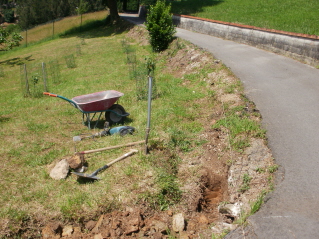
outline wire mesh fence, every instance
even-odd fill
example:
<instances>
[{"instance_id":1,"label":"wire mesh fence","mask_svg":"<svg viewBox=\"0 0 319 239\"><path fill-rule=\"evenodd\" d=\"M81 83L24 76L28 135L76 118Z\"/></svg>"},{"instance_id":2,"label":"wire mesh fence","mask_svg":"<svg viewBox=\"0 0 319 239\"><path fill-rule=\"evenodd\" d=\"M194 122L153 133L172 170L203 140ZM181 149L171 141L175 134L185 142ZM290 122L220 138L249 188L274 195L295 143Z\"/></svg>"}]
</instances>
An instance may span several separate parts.
<instances>
[{"instance_id":1,"label":"wire mesh fence","mask_svg":"<svg viewBox=\"0 0 319 239\"><path fill-rule=\"evenodd\" d=\"M149 81L148 78L152 76L152 99L154 99L158 97L157 91L157 87L155 73L155 63L152 57L150 58L146 58L146 61L141 63L137 63L136 66L135 71L132 73L135 79L136 83L136 91L137 99L140 100L147 100L148 98Z\"/></svg>"},{"instance_id":2,"label":"wire mesh fence","mask_svg":"<svg viewBox=\"0 0 319 239\"><path fill-rule=\"evenodd\" d=\"M22 92L25 97L41 97L44 91L48 91L47 76L46 70L45 63L42 63L38 64L30 64L29 63L28 68L26 64L20 66L20 72L21 86Z\"/></svg>"},{"instance_id":3,"label":"wire mesh fence","mask_svg":"<svg viewBox=\"0 0 319 239\"><path fill-rule=\"evenodd\" d=\"M135 78L136 65L137 63L136 52L134 48L130 46L126 40L127 39L123 39L122 42L122 44L123 50L126 55L126 62L129 68L129 71L130 79L134 80Z\"/></svg>"},{"instance_id":4,"label":"wire mesh fence","mask_svg":"<svg viewBox=\"0 0 319 239\"><path fill-rule=\"evenodd\" d=\"M146 100L148 96L148 80L147 71L144 65L145 64L138 64L134 72L132 72L132 74L136 82L136 95L138 100Z\"/></svg>"},{"instance_id":5,"label":"wire mesh fence","mask_svg":"<svg viewBox=\"0 0 319 239\"><path fill-rule=\"evenodd\" d=\"M21 90L24 97L38 97L42 96L44 91L49 91L49 87L59 84L63 82L61 75L61 70L62 62L64 61L67 68L77 68L75 57L75 53L78 56L82 55L81 45L86 45L85 41L83 38L80 44L75 45L75 49L74 54L71 54L64 56L60 59L55 59L51 60L47 63L41 62L43 63L25 64L20 66L20 72ZM0 77L4 76L4 71L0 66Z\"/></svg>"},{"instance_id":6,"label":"wire mesh fence","mask_svg":"<svg viewBox=\"0 0 319 239\"><path fill-rule=\"evenodd\" d=\"M70 68L76 68L77 66L75 60L75 58L73 54L71 54L64 57L64 58L66 62L67 67Z\"/></svg>"},{"instance_id":7,"label":"wire mesh fence","mask_svg":"<svg viewBox=\"0 0 319 239\"><path fill-rule=\"evenodd\" d=\"M20 74L21 90L24 97L41 97L44 91L48 91L51 86L61 83L62 81L60 73L60 66L58 60L52 60L47 64L43 62L42 63L28 64L24 64L20 66Z\"/></svg>"},{"instance_id":8,"label":"wire mesh fence","mask_svg":"<svg viewBox=\"0 0 319 239\"><path fill-rule=\"evenodd\" d=\"M155 67L155 63L153 59L154 58L148 58L147 57L146 62L139 62L137 59L136 52L134 48L130 45L128 43L124 38L122 41L122 45L124 53L126 53L126 62L128 66L130 79L136 81L136 95L138 100L147 100L148 96L148 78L150 75L153 79L152 90L152 98L156 98L157 96L157 90L156 83L154 75Z\"/></svg>"},{"instance_id":9,"label":"wire mesh fence","mask_svg":"<svg viewBox=\"0 0 319 239\"><path fill-rule=\"evenodd\" d=\"M82 55L81 46L82 45L76 45L76 55L78 56Z\"/></svg>"},{"instance_id":10,"label":"wire mesh fence","mask_svg":"<svg viewBox=\"0 0 319 239\"><path fill-rule=\"evenodd\" d=\"M48 81L52 84L58 84L62 82L62 80L60 72L60 66L58 60L50 60L46 66Z\"/></svg>"}]
</instances>

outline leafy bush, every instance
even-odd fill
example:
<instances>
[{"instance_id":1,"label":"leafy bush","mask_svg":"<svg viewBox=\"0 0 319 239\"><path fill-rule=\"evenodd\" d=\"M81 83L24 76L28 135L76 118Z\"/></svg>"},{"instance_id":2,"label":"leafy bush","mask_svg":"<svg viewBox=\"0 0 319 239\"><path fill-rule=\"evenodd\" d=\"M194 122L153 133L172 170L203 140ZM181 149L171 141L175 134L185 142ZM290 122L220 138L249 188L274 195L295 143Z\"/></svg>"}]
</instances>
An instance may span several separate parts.
<instances>
[{"instance_id":1,"label":"leafy bush","mask_svg":"<svg viewBox=\"0 0 319 239\"><path fill-rule=\"evenodd\" d=\"M171 12L170 14L171 7L170 5L166 5L164 1L160 0L154 6L150 6L150 10L146 20L147 20L146 25L147 30L149 31L150 43L152 47L153 51L158 52L162 51L168 48L169 44L173 40L173 36L176 32L173 22Z\"/></svg>"},{"instance_id":2,"label":"leafy bush","mask_svg":"<svg viewBox=\"0 0 319 239\"><path fill-rule=\"evenodd\" d=\"M14 31L11 35L6 29L0 28L0 45L4 46L3 47L2 50L9 50L16 46L19 46L20 44L20 42L23 38L19 33L15 32Z\"/></svg>"},{"instance_id":3,"label":"leafy bush","mask_svg":"<svg viewBox=\"0 0 319 239\"><path fill-rule=\"evenodd\" d=\"M20 33L21 31L21 29L19 25L13 24L11 24L6 27L6 31L10 34L14 33L12 32Z\"/></svg>"}]
</instances>

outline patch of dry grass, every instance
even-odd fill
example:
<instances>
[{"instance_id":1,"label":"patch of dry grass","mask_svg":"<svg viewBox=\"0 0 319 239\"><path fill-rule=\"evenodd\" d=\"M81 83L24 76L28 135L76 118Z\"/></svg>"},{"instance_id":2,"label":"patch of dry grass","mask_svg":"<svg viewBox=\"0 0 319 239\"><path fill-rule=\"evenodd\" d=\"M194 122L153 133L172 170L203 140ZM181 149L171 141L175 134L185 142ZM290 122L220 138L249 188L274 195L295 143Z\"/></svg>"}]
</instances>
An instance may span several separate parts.
<instances>
[{"instance_id":1,"label":"patch of dry grass","mask_svg":"<svg viewBox=\"0 0 319 239\"><path fill-rule=\"evenodd\" d=\"M66 17L60 20L54 21L51 23L41 25L33 28L27 31L20 32L24 38L21 42L21 45L37 42L44 39L53 38L56 36L65 32L71 28L73 28L81 26L81 20L83 25L87 22L92 21L102 20L106 18L108 14L108 11L99 11L99 12L84 14L82 16L82 21L81 19L81 15Z\"/></svg>"}]
</instances>

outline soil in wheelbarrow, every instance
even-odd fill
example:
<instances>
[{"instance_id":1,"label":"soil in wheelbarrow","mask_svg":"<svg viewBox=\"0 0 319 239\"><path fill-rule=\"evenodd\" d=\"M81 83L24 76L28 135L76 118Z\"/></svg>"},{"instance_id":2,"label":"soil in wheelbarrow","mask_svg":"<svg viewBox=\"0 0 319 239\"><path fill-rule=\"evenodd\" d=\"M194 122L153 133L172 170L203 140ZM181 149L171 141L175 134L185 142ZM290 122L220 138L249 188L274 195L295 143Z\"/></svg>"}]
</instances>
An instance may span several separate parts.
<instances>
[{"instance_id":1,"label":"soil in wheelbarrow","mask_svg":"<svg viewBox=\"0 0 319 239\"><path fill-rule=\"evenodd\" d=\"M254 104L243 98L240 92L226 93L215 86L214 82L221 79L226 83L239 81L219 61L201 49L189 44L174 41L172 45L185 44L174 56L170 56L167 62L166 71L176 77L182 78L186 74L191 74L208 65L214 65L217 70L202 80L206 82L206 86L215 92L216 104L209 117L201 117L208 113L205 108L199 109L194 117L205 127L204 133L197 136L196 140L205 142L201 151L195 151L185 155L181 152L175 152L182 160L177 169L177 175L181 188L182 193L181 200L173 206L162 210L152 207L149 202L143 201L134 202L126 201L117 210L113 209L106 212L96 212L94 216L82 215L80 220L76 222L65 222L54 220L41 226L35 221L24 228L24 237L35 236L33 231L26 228L40 228L41 237L46 238L172 238L212 238L212 235L223 235L241 225L235 222L249 213L253 202L259 198L263 191L269 191L272 184L273 175L269 168L274 166L272 155L264 139L250 137L248 141L250 145L241 151L229 150L229 132L219 129L213 129L212 125L224 115L224 105L235 107L244 104L246 112L253 115L257 123L261 118ZM143 45L147 44L147 35L144 28L136 27L127 32L127 37L135 40L136 44ZM163 159L171 160L172 153L166 150L159 145L152 145L152 153ZM153 186L147 182L147 177L152 178L151 172L142 183L140 181L141 188ZM201 99L198 104L205 105L209 99ZM191 83L184 80L183 85L187 86ZM167 59L167 53L162 53L162 57Z\"/></svg>"}]
</instances>

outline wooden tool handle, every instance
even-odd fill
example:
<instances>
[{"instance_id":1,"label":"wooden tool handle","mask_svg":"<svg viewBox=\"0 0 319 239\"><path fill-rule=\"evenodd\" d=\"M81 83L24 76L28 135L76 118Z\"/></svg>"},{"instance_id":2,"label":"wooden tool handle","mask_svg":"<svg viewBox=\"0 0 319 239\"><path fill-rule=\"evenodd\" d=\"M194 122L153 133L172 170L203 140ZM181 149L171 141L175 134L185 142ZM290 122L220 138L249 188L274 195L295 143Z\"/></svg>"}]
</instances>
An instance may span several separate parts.
<instances>
[{"instance_id":1,"label":"wooden tool handle","mask_svg":"<svg viewBox=\"0 0 319 239\"><path fill-rule=\"evenodd\" d=\"M107 164L108 168L109 167L113 164L131 155L138 152L138 150L134 149L131 150L131 151L114 160Z\"/></svg>"},{"instance_id":2,"label":"wooden tool handle","mask_svg":"<svg viewBox=\"0 0 319 239\"><path fill-rule=\"evenodd\" d=\"M145 140L141 140L143 141L139 141L126 144L113 146L103 148L92 150L90 150L79 152L81 154L86 154L98 152L107 150L112 149L123 147L126 147L135 145L145 143Z\"/></svg>"}]
</instances>

